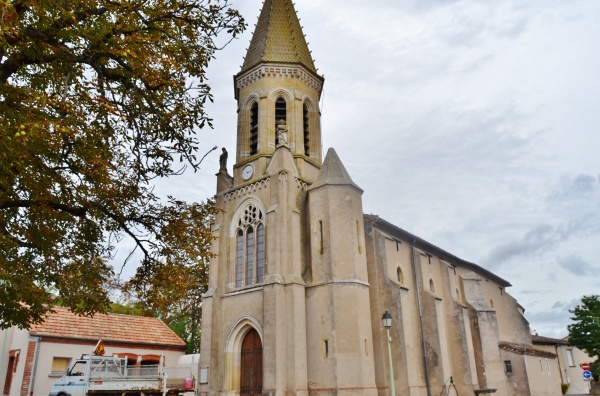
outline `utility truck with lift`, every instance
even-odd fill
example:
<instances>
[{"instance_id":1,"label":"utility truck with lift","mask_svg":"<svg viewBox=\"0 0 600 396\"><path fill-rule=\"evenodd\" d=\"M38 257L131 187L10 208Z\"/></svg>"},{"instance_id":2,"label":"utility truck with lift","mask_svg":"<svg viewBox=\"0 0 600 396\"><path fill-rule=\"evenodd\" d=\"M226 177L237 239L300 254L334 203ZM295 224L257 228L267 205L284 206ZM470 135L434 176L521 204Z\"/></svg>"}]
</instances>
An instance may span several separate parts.
<instances>
[{"instance_id":1,"label":"utility truck with lift","mask_svg":"<svg viewBox=\"0 0 600 396\"><path fill-rule=\"evenodd\" d=\"M114 356L84 355L67 370L65 375L54 383L48 396L126 396L140 396L195 395L197 387L197 363L173 368L163 367L163 356L158 365L128 365L127 358L121 358Z\"/></svg>"}]
</instances>

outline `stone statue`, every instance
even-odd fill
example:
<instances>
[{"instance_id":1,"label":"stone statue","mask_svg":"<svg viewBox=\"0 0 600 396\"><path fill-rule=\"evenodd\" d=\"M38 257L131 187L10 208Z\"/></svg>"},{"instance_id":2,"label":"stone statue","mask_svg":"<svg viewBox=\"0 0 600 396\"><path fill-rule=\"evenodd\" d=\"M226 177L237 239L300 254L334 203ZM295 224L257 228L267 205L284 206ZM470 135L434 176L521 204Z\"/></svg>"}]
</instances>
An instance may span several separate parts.
<instances>
[{"instance_id":1,"label":"stone statue","mask_svg":"<svg viewBox=\"0 0 600 396\"><path fill-rule=\"evenodd\" d=\"M288 130L285 119L279 119L277 123L277 133L278 145L287 144L287 132Z\"/></svg>"},{"instance_id":2,"label":"stone statue","mask_svg":"<svg viewBox=\"0 0 600 396\"><path fill-rule=\"evenodd\" d=\"M227 171L227 165L228 153L226 149L226 148L223 147L222 150L222 154L221 154L219 159L220 165L220 171Z\"/></svg>"}]
</instances>

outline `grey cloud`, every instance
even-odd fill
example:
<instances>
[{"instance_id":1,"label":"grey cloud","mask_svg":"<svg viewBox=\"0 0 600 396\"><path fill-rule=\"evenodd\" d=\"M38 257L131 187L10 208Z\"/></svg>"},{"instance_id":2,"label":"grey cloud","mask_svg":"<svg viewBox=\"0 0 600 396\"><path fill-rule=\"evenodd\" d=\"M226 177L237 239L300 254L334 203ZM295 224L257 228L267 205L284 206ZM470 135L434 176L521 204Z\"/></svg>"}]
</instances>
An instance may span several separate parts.
<instances>
[{"instance_id":1,"label":"grey cloud","mask_svg":"<svg viewBox=\"0 0 600 396\"><path fill-rule=\"evenodd\" d=\"M565 202L574 199L579 199L586 198L595 193L600 191L600 175L596 176L587 174L580 174L576 175L572 175L566 176L561 180L560 185L556 187L554 192L549 197L549 201L552 203L556 203Z\"/></svg>"},{"instance_id":2,"label":"grey cloud","mask_svg":"<svg viewBox=\"0 0 600 396\"><path fill-rule=\"evenodd\" d=\"M573 308L580 303L580 299L572 299L572 300L568 302L562 301L556 301L552 307L553 310L564 310L566 309L567 311Z\"/></svg>"},{"instance_id":3,"label":"grey cloud","mask_svg":"<svg viewBox=\"0 0 600 396\"><path fill-rule=\"evenodd\" d=\"M459 46L472 47L478 45L486 45L490 42L490 38L497 38L516 39L527 30L530 21L525 18L508 19L500 18L495 20L486 18L471 19L472 15L462 14L459 15L464 18L460 21L455 21L441 32L441 38L447 44L451 46ZM495 23L490 24L490 20Z\"/></svg>"},{"instance_id":4,"label":"grey cloud","mask_svg":"<svg viewBox=\"0 0 600 396\"><path fill-rule=\"evenodd\" d=\"M530 138L517 136L512 132L527 121L528 116L520 113L510 104L497 103L494 108L486 109L463 109L457 104L446 103L443 107L432 108L429 113L423 115L413 124L408 132L410 141L418 150L412 150L406 153L407 156L415 156L409 160L427 161L429 167L439 167L442 171L456 168L476 170L486 169L482 176L487 178L493 169L499 171L515 165L521 161L531 144ZM430 158L436 158L435 162L431 162Z\"/></svg>"},{"instance_id":5,"label":"grey cloud","mask_svg":"<svg viewBox=\"0 0 600 396\"><path fill-rule=\"evenodd\" d=\"M497 268L502 265L519 256L524 256L532 254L545 249L550 249L558 242L566 238L570 234L561 228L556 228L547 224L539 224L526 233L521 240L514 240L500 245L492 249L482 261L488 268Z\"/></svg>"},{"instance_id":6,"label":"grey cloud","mask_svg":"<svg viewBox=\"0 0 600 396\"><path fill-rule=\"evenodd\" d=\"M569 310L573 308L580 303L580 299L574 299L568 302L558 301L554 303L550 309L542 311L526 311L525 315L527 319L532 325L532 330L534 330L540 335L559 338L563 337L568 334L568 331L566 325L571 322Z\"/></svg>"},{"instance_id":7,"label":"grey cloud","mask_svg":"<svg viewBox=\"0 0 600 396\"><path fill-rule=\"evenodd\" d=\"M550 290L523 290L518 292L519 295L537 295L544 294L550 292Z\"/></svg>"},{"instance_id":8,"label":"grey cloud","mask_svg":"<svg viewBox=\"0 0 600 396\"><path fill-rule=\"evenodd\" d=\"M585 192L590 192L595 191L598 187L599 183L597 179L592 176L580 174L576 177L574 182L574 186L578 191Z\"/></svg>"},{"instance_id":9,"label":"grey cloud","mask_svg":"<svg viewBox=\"0 0 600 396\"><path fill-rule=\"evenodd\" d=\"M600 267L593 266L593 265L587 262L577 255L571 255L566 257L560 257L558 260L558 264L563 268L567 270L574 275L579 276L596 276L600 275Z\"/></svg>"}]
</instances>

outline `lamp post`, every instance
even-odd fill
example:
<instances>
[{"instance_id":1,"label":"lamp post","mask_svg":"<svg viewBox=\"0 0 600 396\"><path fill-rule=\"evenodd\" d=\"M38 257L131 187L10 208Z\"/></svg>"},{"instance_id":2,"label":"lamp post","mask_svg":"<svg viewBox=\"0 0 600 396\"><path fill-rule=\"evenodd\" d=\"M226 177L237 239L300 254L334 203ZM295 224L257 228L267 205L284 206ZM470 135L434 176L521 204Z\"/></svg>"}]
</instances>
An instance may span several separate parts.
<instances>
[{"instance_id":1,"label":"lamp post","mask_svg":"<svg viewBox=\"0 0 600 396\"><path fill-rule=\"evenodd\" d=\"M389 330L392 324L392 318L391 314L386 310L382 317L382 321L383 325L386 329L388 341L388 354L389 360L390 380L390 384L391 396L395 396L395 389L392 358L391 347L391 338L389 332Z\"/></svg>"}]
</instances>

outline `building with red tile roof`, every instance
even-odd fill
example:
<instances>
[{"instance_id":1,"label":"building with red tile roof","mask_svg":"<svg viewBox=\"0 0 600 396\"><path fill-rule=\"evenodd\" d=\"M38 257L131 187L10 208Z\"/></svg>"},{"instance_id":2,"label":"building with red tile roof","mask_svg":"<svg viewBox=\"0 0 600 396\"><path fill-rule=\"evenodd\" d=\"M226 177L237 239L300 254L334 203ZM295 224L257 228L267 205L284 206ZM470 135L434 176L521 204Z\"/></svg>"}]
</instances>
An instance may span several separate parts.
<instances>
[{"instance_id":1,"label":"building with red tile roof","mask_svg":"<svg viewBox=\"0 0 600 396\"><path fill-rule=\"evenodd\" d=\"M10 328L0 332L0 387L3 391L3 395L17 395L28 396L47 395L51 385L66 372L67 368L81 355L93 353L98 341L102 340L106 355L116 355L128 358L131 365L157 364L162 359L164 365L175 366L179 358L185 354L186 343L158 318L116 314L97 314L92 317L79 316L62 307L56 307L43 323L34 325L28 330Z\"/></svg>"},{"instance_id":2,"label":"building with red tile roof","mask_svg":"<svg viewBox=\"0 0 600 396\"><path fill-rule=\"evenodd\" d=\"M568 337L560 338L553 338L541 336L536 334L532 336L532 343L537 348L556 354L558 358L554 362L560 373L561 382L569 385L566 394L576 395L589 394L592 388L592 381L584 377L584 363L590 363L595 361L598 357L591 357L583 351L569 343Z\"/></svg>"}]
</instances>

